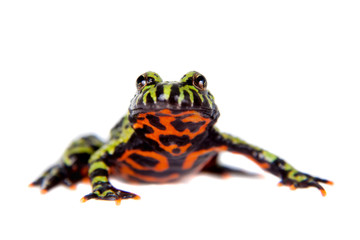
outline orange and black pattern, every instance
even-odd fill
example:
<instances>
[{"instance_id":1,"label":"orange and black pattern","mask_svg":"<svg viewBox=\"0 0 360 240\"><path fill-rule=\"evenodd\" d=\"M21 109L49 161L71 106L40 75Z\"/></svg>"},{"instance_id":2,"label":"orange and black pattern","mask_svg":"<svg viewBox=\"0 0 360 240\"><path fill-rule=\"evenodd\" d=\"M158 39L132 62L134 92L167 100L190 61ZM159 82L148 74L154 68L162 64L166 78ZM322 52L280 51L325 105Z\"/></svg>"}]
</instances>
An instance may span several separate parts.
<instances>
[{"instance_id":1,"label":"orange and black pattern","mask_svg":"<svg viewBox=\"0 0 360 240\"><path fill-rule=\"evenodd\" d=\"M297 170L282 159L268 151L250 144L239 138L220 132L214 126L220 114L215 103L213 95L207 90L207 82L204 76L197 72L190 72L184 75L179 82L163 82L159 75L153 72L147 72L140 76L136 82L137 92L131 102L128 113L111 129L109 141L104 142L93 136L83 137L73 142L64 153L59 163L50 168L39 178L30 185L39 186L44 192L61 183L71 186L83 179L89 178L92 186L92 192L81 199L82 203L90 199L114 200L118 205L122 199L140 199L136 194L115 188L109 181L110 175L116 175L125 180L133 182L150 183L163 183L176 181L202 171L220 174L237 173L251 175L246 172L229 168L219 165L217 158L219 153L225 151L244 155L254 162L264 170L277 176L281 179L279 185L287 185L292 189L310 187L317 187L325 197L326 192L320 183L332 184L331 181L315 177Z\"/></svg>"},{"instance_id":2,"label":"orange and black pattern","mask_svg":"<svg viewBox=\"0 0 360 240\"><path fill-rule=\"evenodd\" d=\"M175 113L168 109L164 109L159 111L142 113L138 114L135 121L132 126L141 140L140 148L132 148L125 151L117 160L120 167L120 176L129 180L145 182L167 182L177 180L181 177L185 176L203 167L208 160L216 154L217 148L209 148L198 143L202 142L208 136L211 125L209 125L212 121L209 117L196 111L187 111Z\"/></svg>"}]
</instances>

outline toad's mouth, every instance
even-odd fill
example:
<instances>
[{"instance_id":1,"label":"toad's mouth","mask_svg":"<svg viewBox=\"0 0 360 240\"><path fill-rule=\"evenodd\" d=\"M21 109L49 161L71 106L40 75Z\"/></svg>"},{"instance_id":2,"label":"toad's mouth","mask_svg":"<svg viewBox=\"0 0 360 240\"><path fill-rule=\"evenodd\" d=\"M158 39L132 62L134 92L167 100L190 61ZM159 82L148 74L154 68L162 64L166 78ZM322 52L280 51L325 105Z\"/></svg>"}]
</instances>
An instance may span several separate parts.
<instances>
[{"instance_id":1,"label":"toad's mouth","mask_svg":"<svg viewBox=\"0 0 360 240\"><path fill-rule=\"evenodd\" d=\"M171 105L167 106L151 105L153 106L146 106L131 108L129 108L129 117L133 119L136 118L139 114L150 113L152 112L159 116L172 116L177 115L188 112L196 112L200 115L207 118L213 119L217 119L220 115L217 109L212 108L198 107L190 107L183 108L185 107Z\"/></svg>"}]
</instances>

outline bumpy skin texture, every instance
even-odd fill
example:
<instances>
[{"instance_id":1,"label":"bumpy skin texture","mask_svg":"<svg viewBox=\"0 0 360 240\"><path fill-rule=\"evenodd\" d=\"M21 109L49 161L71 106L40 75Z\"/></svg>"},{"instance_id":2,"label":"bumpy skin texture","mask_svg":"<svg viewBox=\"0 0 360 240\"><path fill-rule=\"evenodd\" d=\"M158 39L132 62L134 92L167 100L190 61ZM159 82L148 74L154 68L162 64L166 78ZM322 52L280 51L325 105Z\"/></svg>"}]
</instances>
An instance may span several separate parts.
<instances>
[{"instance_id":1,"label":"bumpy skin texture","mask_svg":"<svg viewBox=\"0 0 360 240\"><path fill-rule=\"evenodd\" d=\"M137 79L137 92L131 102L128 113L111 130L110 139L105 143L94 136L85 136L73 142L64 153L59 163L50 168L39 178L30 185L38 186L45 192L61 183L71 186L87 176L90 178L93 192L81 198L83 202L91 199L114 200L118 203L123 199L133 198L138 200L139 196L133 193L117 189L109 183L109 175L116 171L121 178L134 182L149 183L163 183L176 181L200 171L212 172L218 174L237 173L242 174L246 173L221 166L217 163L217 157L220 152L227 151L245 155L266 171L278 176L281 180L279 185L287 185L292 189L310 187L317 187L325 197L326 192L319 183L332 184L327 180L318 178L299 171L277 156L265 150L250 144L236 137L221 132L214 126L219 116L219 112L211 94L206 88L207 83L205 77L197 72L190 72L184 75L179 82L163 82L159 75L153 72L146 72Z\"/></svg>"}]
</instances>

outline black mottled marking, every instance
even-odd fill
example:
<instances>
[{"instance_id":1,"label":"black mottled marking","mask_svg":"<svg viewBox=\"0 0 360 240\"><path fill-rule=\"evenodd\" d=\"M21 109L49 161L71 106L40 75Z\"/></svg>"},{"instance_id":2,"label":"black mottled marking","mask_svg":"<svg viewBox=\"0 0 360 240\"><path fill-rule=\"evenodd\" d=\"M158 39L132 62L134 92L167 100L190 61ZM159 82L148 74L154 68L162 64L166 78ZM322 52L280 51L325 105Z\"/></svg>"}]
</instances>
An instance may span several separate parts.
<instances>
[{"instance_id":1,"label":"black mottled marking","mask_svg":"<svg viewBox=\"0 0 360 240\"><path fill-rule=\"evenodd\" d=\"M143 128L143 130L145 134L150 133L154 133L154 132L153 128L149 126L144 124L142 130Z\"/></svg>"},{"instance_id":2,"label":"black mottled marking","mask_svg":"<svg viewBox=\"0 0 360 240\"><path fill-rule=\"evenodd\" d=\"M178 148L174 148L172 151L172 153L176 154L180 153L180 149Z\"/></svg>"},{"instance_id":3,"label":"black mottled marking","mask_svg":"<svg viewBox=\"0 0 360 240\"><path fill-rule=\"evenodd\" d=\"M175 121L173 121L170 123L177 131L182 132L186 129L186 127L183 121L177 118Z\"/></svg>"},{"instance_id":4,"label":"black mottled marking","mask_svg":"<svg viewBox=\"0 0 360 240\"><path fill-rule=\"evenodd\" d=\"M148 119L150 124L155 127L161 130L166 130L166 127L165 126L161 124L160 119L159 117L149 114L147 115L146 116L147 120Z\"/></svg>"},{"instance_id":5,"label":"black mottled marking","mask_svg":"<svg viewBox=\"0 0 360 240\"><path fill-rule=\"evenodd\" d=\"M143 127L144 128L136 128L136 132L140 134L145 134L154 133L153 127L152 129L150 126L144 124Z\"/></svg>"},{"instance_id":6,"label":"black mottled marking","mask_svg":"<svg viewBox=\"0 0 360 240\"><path fill-rule=\"evenodd\" d=\"M131 142L137 149L141 149L143 151L163 151L162 147L161 149L159 144L160 143L152 139L148 138L142 133L141 132L137 134L135 134L130 138L129 142ZM120 153L119 155L121 155ZM139 137L140 136L142 137Z\"/></svg>"},{"instance_id":7,"label":"black mottled marking","mask_svg":"<svg viewBox=\"0 0 360 240\"><path fill-rule=\"evenodd\" d=\"M163 145L168 146L175 144L178 146L184 146L189 143L190 143L190 139L189 136L185 135L180 137L175 135L160 135L159 137L160 141Z\"/></svg>"},{"instance_id":8,"label":"black mottled marking","mask_svg":"<svg viewBox=\"0 0 360 240\"><path fill-rule=\"evenodd\" d=\"M168 100L170 104L176 104L178 100L179 94L180 94L178 85L176 85L174 84L171 88L171 92L169 98L169 100Z\"/></svg>"},{"instance_id":9,"label":"black mottled marking","mask_svg":"<svg viewBox=\"0 0 360 240\"><path fill-rule=\"evenodd\" d=\"M198 94L195 90L191 89L192 93L193 93L193 97L194 101L193 106L201 106L202 104L202 102Z\"/></svg>"},{"instance_id":10,"label":"black mottled marking","mask_svg":"<svg viewBox=\"0 0 360 240\"><path fill-rule=\"evenodd\" d=\"M130 158L137 163L142 166L147 167L155 167L159 162L159 161L153 158L144 156L134 153L129 156L129 158Z\"/></svg>"},{"instance_id":11,"label":"black mottled marking","mask_svg":"<svg viewBox=\"0 0 360 240\"><path fill-rule=\"evenodd\" d=\"M198 131L202 125L203 126L206 122L205 121L197 122L198 123L192 122L184 122L179 119L174 120L176 121L171 122L171 124L176 130L182 132L186 130L184 129L189 129L189 131L193 133Z\"/></svg>"},{"instance_id":12,"label":"black mottled marking","mask_svg":"<svg viewBox=\"0 0 360 240\"><path fill-rule=\"evenodd\" d=\"M154 151L154 146L155 148L158 144L159 143L151 139L146 139L149 141L153 141L155 142L150 142L150 144L147 143L138 138L137 138L135 142L134 143L136 144L137 148L142 150L143 151Z\"/></svg>"}]
</instances>

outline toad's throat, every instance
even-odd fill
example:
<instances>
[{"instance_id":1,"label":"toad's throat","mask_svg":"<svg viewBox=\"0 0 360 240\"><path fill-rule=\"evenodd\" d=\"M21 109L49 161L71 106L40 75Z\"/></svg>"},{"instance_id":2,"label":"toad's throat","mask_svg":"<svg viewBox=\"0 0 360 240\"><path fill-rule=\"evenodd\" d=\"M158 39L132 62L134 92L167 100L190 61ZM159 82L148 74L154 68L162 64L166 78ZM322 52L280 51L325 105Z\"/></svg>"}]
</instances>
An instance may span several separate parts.
<instances>
[{"instance_id":1,"label":"toad's throat","mask_svg":"<svg viewBox=\"0 0 360 240\"><path fill-rule=\"evenodd\" d=\"M157 142L160 148L173 155L176 156L186 153L193 144L197 137L204 134L211 120L209 117L196 111L184 111L176 113L168 109L162 109L164 110L152 112L139 113L134 120L133 127L136 132L148 139Z\"/></svg>"}]
</instances>

